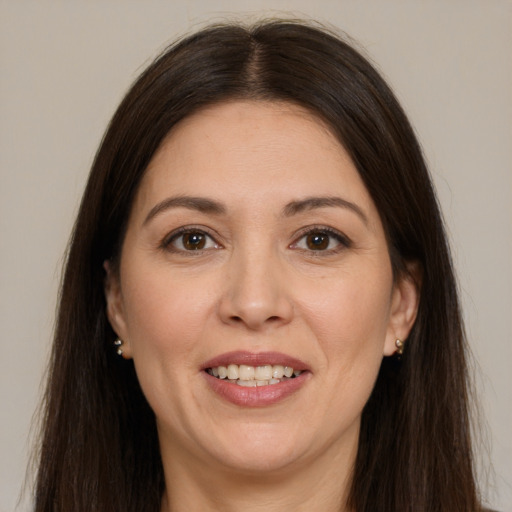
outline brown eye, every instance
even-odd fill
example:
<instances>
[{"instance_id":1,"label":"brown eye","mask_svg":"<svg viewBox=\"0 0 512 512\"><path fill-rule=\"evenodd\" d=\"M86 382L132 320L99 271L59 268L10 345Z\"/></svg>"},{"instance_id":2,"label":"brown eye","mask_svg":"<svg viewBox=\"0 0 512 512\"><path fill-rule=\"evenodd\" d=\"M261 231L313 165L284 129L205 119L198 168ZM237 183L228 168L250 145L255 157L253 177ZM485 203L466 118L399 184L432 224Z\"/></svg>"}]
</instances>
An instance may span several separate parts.
<instances>
[{"instance_id":1,"label":"brown eye","mask_svg":"<svg viewBox=\"0 0 512 512\"><path fill-rule=\"evenodd\" d=\"M329 247L330 239L330 235L323 233L312 233L308 235L307 234L305 242L309 250L324 250Z\"/></svg>"},{"instance_id":2,"label":"brown eye","mask_svg":"<svg viewBox=\"0 0 512 512\"><path fill-rule=\"evenodd\" d=\"M206 242L206 236L202 233L196 232L191 233L185 233L182 237L182 242L184 249L189 250L200 250L205 248Z\"/></svg>"},{"instance_id":3,"label":"brown eye","mask_svg":"<svg viewBox=\"0 0 512 512\"><path fill-rule=\"evenodd\" d=\"M221 248L210 235L203 231L199 230L194 230L182 229L184 230L179 230L169 237L164 243L165 248L174 252L187 252L200 251Z\"/></svg>"},{"instance_id":4,"label":"brown eye","mask_svg":"<svg viewBox=\"0 0 512 512\"><path fill-rule=\"evenodd\" d=\"M327 227L321 228L313 228L306 232L291 245L290 248L306 251L331 254L338 252L351 245L349 239L339 232Z\"/></svg>"}]
</instances>

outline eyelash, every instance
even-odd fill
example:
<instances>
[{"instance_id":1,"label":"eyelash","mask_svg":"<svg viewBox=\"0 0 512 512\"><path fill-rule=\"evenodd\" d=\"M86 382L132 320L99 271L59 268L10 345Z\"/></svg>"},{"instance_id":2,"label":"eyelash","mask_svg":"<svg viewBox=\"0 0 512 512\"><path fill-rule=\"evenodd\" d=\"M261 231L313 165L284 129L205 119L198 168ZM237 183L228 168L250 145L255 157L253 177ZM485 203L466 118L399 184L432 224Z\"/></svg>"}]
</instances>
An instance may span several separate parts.
<instances>
[{"instance_id":1,"label":"eyelash","mask_svg":"<svg viewBox=\"0 0 512 512\"><path fill-rule=\"evenodd\" d=\"M289 248L302 251L316 257L324 255L328 255L335 254L351 246L351 241L344 235L338 231L332 228L324 226L309 226L301 231L295 241L290 244ZM222 247L208 231L201 227L188 226L184 226L168 234L160 244L162 248L168 251L191 256L208 250L222 248ZM213 247L209 247L194 249L179 248L173 245L174 243L187 234L199 235L213 243ZM313 249L305 247L299 247L300 242L310 235L328 236L327 244L327 248ZM337 246L333 248L328 248L333 238L337 242ZM183 246L183 239L181 243Z\"/></svg>"},{"instance_id":2,"label":"eyelash","mask_svg":"<svg viewBox=\"0 0 512 512\"><path fill-rule=\"evenodd\" d=\"M165 250L186 255L192 255L195 253L202 253L213 248L220 248L222 247L206 229L197 227L191 226L184 226L172 232L166 236L160 245ZM173 243L188 234L200 235L213 242L214 247L210 247L188 250L184 248L179 248L174 246ZM181 243L183 244L183 239Z\"/></svg>"},{"instance_id":3,"label":"eyelash","mask_svg":"<svg viewBox=\"0 0 512 512\"><path fill-rule=\"evenodd\" d=\"M300 232L298 238L290 246L290 248L300 250L308 253L315 257L329 255L338 253L351 246L351 241L344 235L340 232L332 228L324 226L309 226ZM320 235L329 237L328 244L330 245L332 238L339 244L334 248L318 249L304 248L298 247L299 242L311 235Z\"/></svg>"}]
</instances>

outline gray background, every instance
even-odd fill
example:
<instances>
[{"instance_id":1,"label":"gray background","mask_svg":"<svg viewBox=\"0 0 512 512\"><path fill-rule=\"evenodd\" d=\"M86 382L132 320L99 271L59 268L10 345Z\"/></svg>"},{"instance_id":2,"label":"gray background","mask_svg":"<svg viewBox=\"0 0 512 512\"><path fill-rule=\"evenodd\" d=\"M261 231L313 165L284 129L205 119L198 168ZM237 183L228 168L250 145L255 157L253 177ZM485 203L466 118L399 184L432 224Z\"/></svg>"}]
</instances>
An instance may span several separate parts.
<instances>
[{"instance_id":1,"label":"gray background","mask_svg":"<svg viewBox=\"0 0 512 512\"><path fill-rule=\"evenodd\" d=\"M409 114L423 144L439 194L453 246L469 338L475 358L476 382L485 419L479 454L482 488L488 502L502 511L512 512L512 34L512 2L503 0L266 0L102 1L0 0L0 493L0 512L13 511L24 479L30 444L29 433L33 414L41 392L41 384L49 350L57 289L65 246L92 158L108 121L128 85L165 43L209 20L232 19L235 12L257 20L261 15L311 17L340 27L361 43L393 86ZM18 510L29 510L28 504L21 503Z\"/></svg>"}]
</instances>

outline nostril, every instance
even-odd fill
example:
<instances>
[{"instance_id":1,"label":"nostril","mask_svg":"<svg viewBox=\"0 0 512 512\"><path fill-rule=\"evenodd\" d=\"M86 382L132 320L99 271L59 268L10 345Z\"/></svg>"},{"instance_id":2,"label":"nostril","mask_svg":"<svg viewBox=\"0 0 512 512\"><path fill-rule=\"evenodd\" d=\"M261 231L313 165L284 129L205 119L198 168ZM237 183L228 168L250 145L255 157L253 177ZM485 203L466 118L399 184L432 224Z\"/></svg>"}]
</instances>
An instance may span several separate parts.
<instances>
[{"instance_id":1,"label":"nostril","mask_svg":"<svg viewBox=\"0 0 512 512\"><path fill-rule=\"evenodd\" d=\"M232 295L226 294L219 303L219 315L223 322L238 326L244 325L248 328L252 330L271 326L275 327L281 324L285 324L289 322L293 316L293 308L290 302L286 298L278 296L260 297L240 294L231 296Z\"/></svg>"},{"instance_id":2,"label":"nostril","mask_svg":"<svg viewBox=\"0 0 512 512\"><path fill-rule=\"evenodd\" d=\"M234 324L246 324L250 328L257 328L262 326L265 324L269 325L270 324L278 324L283 319L278 315L274 315L270 316L262 321L258 319L251 318L249 314L246 319L245 316L233 315L228 318Z\"/></svg>"},{"instance_id":3,"label":"nostril","mask_svg":"<svg viewBox=\"0 0 512 512\"><path fill-rule=\"evenodd\" d=\"M263 322L272 322L272 323L280 320L280 317L276 315L274 315L269 317ZM238 323L243 322L244 322L243 318L239 316L233 315L230 319Z\"/></svg>"}]
</instances>

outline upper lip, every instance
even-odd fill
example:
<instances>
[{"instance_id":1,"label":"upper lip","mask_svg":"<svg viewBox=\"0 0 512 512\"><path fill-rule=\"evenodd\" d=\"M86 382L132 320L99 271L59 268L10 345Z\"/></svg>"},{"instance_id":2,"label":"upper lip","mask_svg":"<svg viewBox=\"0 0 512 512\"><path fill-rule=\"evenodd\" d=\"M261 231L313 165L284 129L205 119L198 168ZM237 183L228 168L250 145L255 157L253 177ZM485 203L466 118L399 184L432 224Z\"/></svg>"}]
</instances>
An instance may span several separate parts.
<instances>
[{"instance_id":1,"label":"upper lip","mask_svg":"<svg viewBox=\"0 0 512 512\"><path fill-rule=\"evenodd\" d=\"M201 369L214 368L220 366L227 366L231 364L254 366L273 365L281 365L291 367L295 370L309 370L308 365L299 359L283 353L275 352L261 352L255 353L247 351L233 351L218 355L207 361L202 365Z\"/></svg>"}]
</instances>

